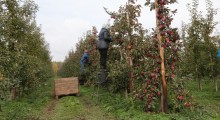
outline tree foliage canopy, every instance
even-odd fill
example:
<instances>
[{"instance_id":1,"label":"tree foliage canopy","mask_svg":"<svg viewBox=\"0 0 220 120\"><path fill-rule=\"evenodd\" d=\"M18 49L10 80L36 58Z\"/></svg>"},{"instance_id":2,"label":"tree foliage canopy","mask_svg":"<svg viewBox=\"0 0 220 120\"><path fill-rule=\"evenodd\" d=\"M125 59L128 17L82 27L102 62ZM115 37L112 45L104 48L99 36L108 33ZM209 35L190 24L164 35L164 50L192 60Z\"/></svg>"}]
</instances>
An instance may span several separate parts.
<instances>
[{"instance_id":1,"label":"tree foliage canopy","mask_svg":"<svg viewBox=\"0 0 220 120\"><path fill-rule=\"evenodd\" d=\"M36 25L35 19L38 8L34 1L30 0L20 1L22 0L1 0L0 3L0 69L2 77L0 84L0 91L1 95L8 95L9 89L16 88L19 90L20 94L24 93L28 93L42 82L46 81L50 77L52 76L51 59L48 45L45 41L42 33L40 27Z\"/></svg>"}]
</instances>

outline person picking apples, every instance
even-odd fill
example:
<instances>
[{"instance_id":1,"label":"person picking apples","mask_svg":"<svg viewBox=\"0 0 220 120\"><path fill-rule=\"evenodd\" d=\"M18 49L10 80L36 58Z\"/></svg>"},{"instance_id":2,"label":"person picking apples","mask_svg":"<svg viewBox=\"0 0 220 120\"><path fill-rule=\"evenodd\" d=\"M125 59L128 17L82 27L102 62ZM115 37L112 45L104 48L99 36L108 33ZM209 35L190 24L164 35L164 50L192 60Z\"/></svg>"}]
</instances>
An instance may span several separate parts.
<instances>
[{"instance_id":1,"label":"person picking apples","mask_svg":"<svg viewBox=\"0 0 220 120\"><path fill-rule=\"evenodd\" d=\"M106 70L107 66L106 67L107 58L107 54L109 46L109 43L112 42L112 41L109 30L108 29L108 25L106 24L105 23L102 27L100 33L99 31L98 40L98 48L100 55L100 69L102 69Z\"/></svg>"},{"instance_id":2,"label":"person picking apples","mask_svg":"<svg viewBox=\"0 0 220 120\"><path fill-rule=\"evenodd\" d=\"M81 58L80 63L81 77L80 81L79 79L80 85L83 85L85 81L84 67L87 62L88 64L89 59L88 50L84 50L84 52Z\"/></svg>"}]
</instances>

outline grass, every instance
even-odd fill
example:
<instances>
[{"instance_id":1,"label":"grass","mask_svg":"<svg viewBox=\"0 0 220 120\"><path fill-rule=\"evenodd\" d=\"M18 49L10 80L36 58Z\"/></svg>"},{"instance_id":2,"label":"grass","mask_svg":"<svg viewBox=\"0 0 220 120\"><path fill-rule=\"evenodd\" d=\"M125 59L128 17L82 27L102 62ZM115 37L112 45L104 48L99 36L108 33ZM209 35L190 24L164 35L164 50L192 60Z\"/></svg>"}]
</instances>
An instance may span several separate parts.
<instances>
[{"instance_id":1,"label":"grass","mask_svg":"<svg viewBox=\"0 0 220 120\"><path fill-rule=\"evenodd\" d=\"M106 92L102 90L99 90L99 93L96 92L96 89L87 87L82 87L81 90L87 97L88 95L90 100L91 99L92 104L99 106L103 109L103 111L107 112L113 115L115 120L170 120L170 119L169 115L162 113L158 114L154 113L144 113L141 108L135 107L135 104L133 104L132 99L125 99L123 95L117 94L113 94ZM92 96L95 92L96 96Z\"/></svg>"},{"instance_id":2,"label":"grass","mask_svg":"<svg viewBox=\"0 0 220 120\"><path fill-rule=\"evenodd\" d=\"M219 90L217 93L215 90L214 83L211 81L203 80L202 85L203 89L201 90L202 91L198 90L197 83L195 81L191 81L190 84L188 84L185 86L189 89L193 96L195 102L202 106L202 110L206 113L207 113L206 115L216 118L220 119L220 94ZM220 84L218 84L218 87L220 87Z\"/></svg>"},{"instance_id":3,"label":"grass","mask_svg":"<svg viewBox=\"0 0 220 120\"><path fill-rule=\"evenodd\" d=\"M75 97L71 96L67 96L67 97L60 98L58 102L57 100L56 106L55 104L54 109L51 114L51 115L46 114L45 113L46 117L45 119L58 120L65 120L72 119L76 116L78 116L81 112L82 114L82 105L79 100ZM40 118L43 119L45 118Z\"/></svg>"},{"instance_id":4,"label":"grass","mask_svg":"<svg viewBox=\"0 0 220 120\"><path fill-rule=\"evenodd\" d=\"M30 95L25 96L14 101L4 101L2 105L3 112L0 112L0 120L64 120L126 120L220 120L220 92L214 92L213 82L203 81L203 90L201 91L197 90L197 85L195 81L188 81L186 85L187 89L191 92L195 104L197 109L193 111L186 109L179 113L166 114L162 113L147 113L143 112L142 107L138 101L134 102L131 98L125 99L124 95L120 94L113 94L101 89L97 90L97 88L82 86L80 86L80 96L65 96L58 99L59 100L52 99L53 87L53 79L49 79L45 84L41 86L34 92Z\"/></svg>"},{"instance_id":5,"label":"grass","mask_svg":"<svg viewBox=\"0 0 220 120\"><path fill-rule=\"evenodd\" d=\"M197 83L194 81L188 81L185 87L189 90L193 97L194 109L185 109L183 110L179 113L172 113L168 114L160 113L146 113L142 112L142 107L136 102L137 103L132 102L132 99L125 99L124 95L116 94L112 94L107 92L103 90L99 90L99 96L95 96L93 97L91 96L94 92L98 91L93 88L87 87L82 87L81 90L84 94L89 97L89 98L93 104L97 104L104 110L114 115L116 119L123 120L219 120L220 118L220 103L219 99L220 95L220 92L215 92L214 90L213 83L211 82L203 81L203 90L201 91L200 92L197 88Z\"/></svg>"},{"instance_id":6,"label":"grass","mask_svg":"<svg viewBox=\"0 0 220 120\"><path fill-rule=\"evenodd\" d=\"M95 105L91 102L89 98L90 94L87 92L85 92L85 88L81 88L80 91L80 96L66 96L59 98L60 99L56 101L56 106L54 106L54 109L52 115L47 115L43 117L41 117L41 119L54 120L114 120L114 117L111 115L103 111L100 107Z\"/></svg>"},{"instance_id":7,"label":"grass","mask_svg":"<svg viewBox=\"0 0 220 120\"><path fill-rule=\"evenodd\" d=\"M0 120L23 120L38 119L42 113L42 111L48 103L50 103L52 97L53 87L53 79L49 79L48 81L41 85L37 87L36 91L35 91L29 95L24 96L13 101L3 101L2 106L2 108L3 112L0 112Z\"/></svg>"}]
</instances>

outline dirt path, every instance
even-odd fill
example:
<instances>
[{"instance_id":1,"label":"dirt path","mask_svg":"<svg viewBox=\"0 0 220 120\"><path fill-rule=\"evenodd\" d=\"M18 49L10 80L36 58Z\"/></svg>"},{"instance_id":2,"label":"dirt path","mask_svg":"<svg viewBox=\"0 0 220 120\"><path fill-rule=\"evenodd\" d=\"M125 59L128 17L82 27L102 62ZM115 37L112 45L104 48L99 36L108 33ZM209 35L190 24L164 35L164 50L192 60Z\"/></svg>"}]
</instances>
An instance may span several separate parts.
<instances>
[{"instance_id":1,"label":"dirt path","mask_svg":"<svg viewBox=\"0 0 220 120\"><path fill-rule=\"evenodd\" d=\"M83 95L82 94L79 98L83 106L83 111L84 109L83 113L85 114L82 114L78 115L76 120L115 120L115 118L111 116L107 113L102 110L97 106L90 102L90 101L87 96Z\"/></svg>"},{"instance_id":2,"label":"dirt path","mask_svg":"<svg viewBox=\"0 0 220 120\"><path fill-rule=\"evenodd\" d=\"M57 100L53 99L49 106L46 108L45 112L47 115L51 115L55 109L57 102Z\"/></svg>"},{"instance_id":3,"label":"dirt path","mask_svg":"<svg viewBox=\"0 0 220 120\"><path fill-rule=\"evenodd\" d=\"M92 103L87 95L82 94L79 96L65 96L57 100L55 99L51 100L50 104L44 109L43 114L40 118L40 120L115 120L115 118L111 116L99 107Z\"/></svg>"},{"instance_id":4,"label":"dirt path","mask_svg":"<svg viewBox=\"0 0 220 120\"><path fill-rule=\"evenodd\" d=\"M50 103L45 107L42 113L42 115L41 115L39 120L52 120L50 119L51 117L52 116L53 116L54 111L56 107L57 101L56 99L52 99Z\"/></svg>"}]
</instances>

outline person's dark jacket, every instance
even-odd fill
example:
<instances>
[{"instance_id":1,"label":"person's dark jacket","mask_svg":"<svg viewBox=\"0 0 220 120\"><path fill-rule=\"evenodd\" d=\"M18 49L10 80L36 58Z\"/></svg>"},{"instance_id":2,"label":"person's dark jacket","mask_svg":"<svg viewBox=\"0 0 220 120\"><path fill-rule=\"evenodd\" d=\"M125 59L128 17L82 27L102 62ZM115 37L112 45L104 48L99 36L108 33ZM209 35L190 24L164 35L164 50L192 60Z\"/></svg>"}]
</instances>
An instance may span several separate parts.
<instances>
[{"instance_id":1,"label":"person's dark jacket","mask_svg":"<svg viewBox=\"0 0 220 120\"><path fill-rule=\"evenodd\" d=\"M80 63L83 64L87 63L89 58L89 55L86 53L85 52L81 58Z\"/></svg>"},{"instance_id":2,"label":"person's dark jacket","mask_svg":"<svg viewBox=\"0 0 220 120\"><path fill-rule=\"evenodd\" d=\"M98 37L99 37L98 45L98 49L108 49L110 41L111 43L112 41L109 31L105 28L102 28L100 32Z\"/></svg>"}]
</instances>

